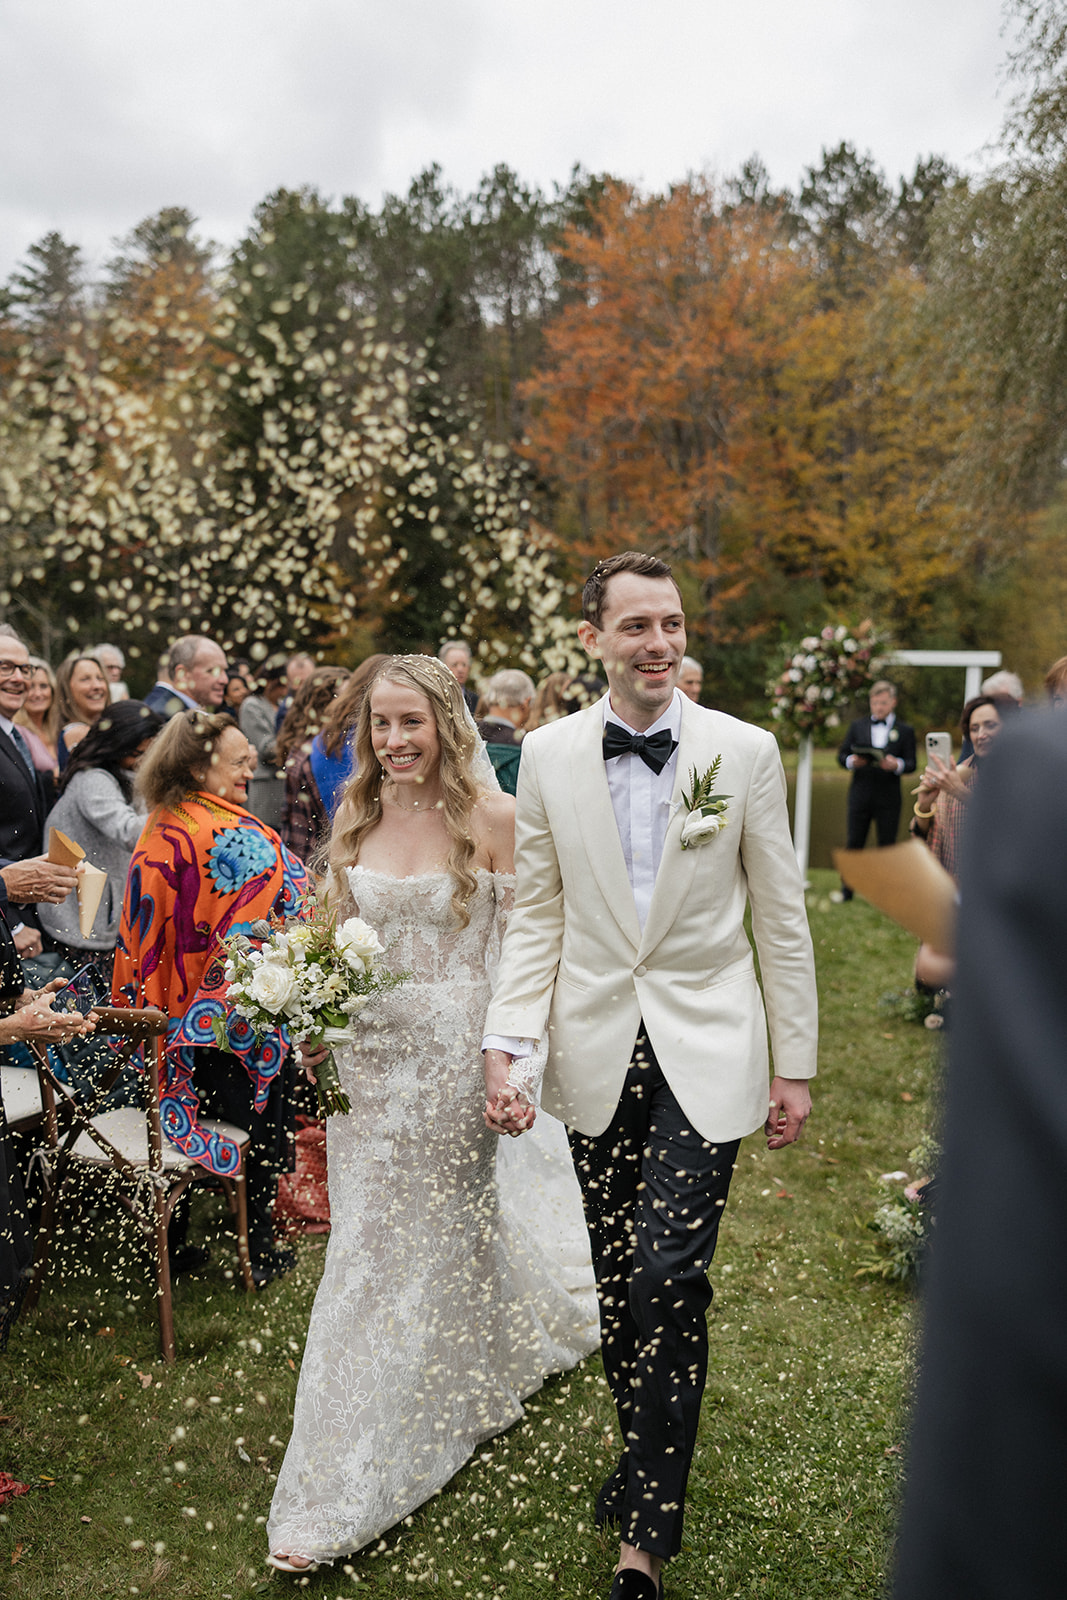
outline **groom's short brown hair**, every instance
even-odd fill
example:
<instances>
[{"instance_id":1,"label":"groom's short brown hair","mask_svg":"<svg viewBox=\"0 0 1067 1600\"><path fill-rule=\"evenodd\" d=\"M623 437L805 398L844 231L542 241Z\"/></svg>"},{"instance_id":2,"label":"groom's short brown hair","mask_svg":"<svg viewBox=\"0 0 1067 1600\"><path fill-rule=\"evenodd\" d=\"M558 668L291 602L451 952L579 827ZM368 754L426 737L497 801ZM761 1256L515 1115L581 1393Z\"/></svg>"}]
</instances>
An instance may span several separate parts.
<instances>
[{"instance_id":1,"label":"groom's short brown hair","mask_svg":"<svg viewBox=\"0 0 1067 1600\"><path fill-rule=\"evenodd\" d=\"M620 573L633 573L639 576L657 579L669 579L674 582L671 566L660 558L638 551L626 551L599 562L585 581L582 597L583 619L600 628L607 585L612 577Z\"/></svg>"}]
</instances>

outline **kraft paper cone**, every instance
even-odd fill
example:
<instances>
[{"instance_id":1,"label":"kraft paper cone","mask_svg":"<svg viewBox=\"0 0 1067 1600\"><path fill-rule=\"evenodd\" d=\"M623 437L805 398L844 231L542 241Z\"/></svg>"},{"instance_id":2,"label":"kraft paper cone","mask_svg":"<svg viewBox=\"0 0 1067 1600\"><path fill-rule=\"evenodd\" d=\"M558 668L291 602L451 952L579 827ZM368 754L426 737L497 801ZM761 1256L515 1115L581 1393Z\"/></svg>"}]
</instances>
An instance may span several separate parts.
<instances>
[{"instance_id":1,"label":"kraft paper cone","mask_svg":"<svg viewBox=\"0 0 1067 1600\"><path fill-rule=\"evenodd\" d=\"M837 849L833 851L834 863L845 884L940 954L953 956L958 887L953 879L921 842L914 840L883 848L855 851Z\"/></svg>"},{"instance_id":2,"label":"kraft paper cone","mask_svg":"<svg viewBox=\"0 0 1067 1600\"><path fill-rule=\"evenodd\" d=\"M79 908L79 924L82 937L89 937L107 880L107 873L86 862L78 877L77 888Z\"/></svg>"},{"instance_id":3,"label":"kraft paper cone","mask_svg":"<svg viewBox=\"0 0 1067 1600\"><path fill-rule=\"evenodd\" d=\"M81 846L72 840L59 829L52 827L49 832L48 860L53 864L60 864L74 868L84 859L85 853Z\"/></svg>"}]
</instances>

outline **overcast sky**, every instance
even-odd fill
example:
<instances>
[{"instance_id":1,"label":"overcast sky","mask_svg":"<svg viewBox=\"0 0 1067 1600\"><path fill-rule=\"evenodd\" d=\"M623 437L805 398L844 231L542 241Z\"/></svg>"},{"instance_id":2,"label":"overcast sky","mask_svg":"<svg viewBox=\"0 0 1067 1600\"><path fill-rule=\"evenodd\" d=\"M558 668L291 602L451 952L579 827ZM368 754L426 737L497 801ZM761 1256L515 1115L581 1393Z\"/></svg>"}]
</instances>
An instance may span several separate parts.
<instances>
[{"instance_id":1,"label":"overcast sky","mask_svg":"<svg viewBox=\"0 0 1067 1600\"><path fill-rule=\"evenodd\" d=\"M759 151L777 184L795 186L804 168L843 138L872 153L893 180L930 152L944 154L961 166L980 167L1004 120L1002 0L98 0L0 0L0 278L45 231L56 228L99 263L113 238L166 205L186 205L202 219L202 231L227 244L241 236L256 202L280 186L316 185L328 197L354 193L374 203L435 160L461 189L501 160L548 189L580 163L656 188L699 168L728 173Z\"/></svg>"}]
</instances>

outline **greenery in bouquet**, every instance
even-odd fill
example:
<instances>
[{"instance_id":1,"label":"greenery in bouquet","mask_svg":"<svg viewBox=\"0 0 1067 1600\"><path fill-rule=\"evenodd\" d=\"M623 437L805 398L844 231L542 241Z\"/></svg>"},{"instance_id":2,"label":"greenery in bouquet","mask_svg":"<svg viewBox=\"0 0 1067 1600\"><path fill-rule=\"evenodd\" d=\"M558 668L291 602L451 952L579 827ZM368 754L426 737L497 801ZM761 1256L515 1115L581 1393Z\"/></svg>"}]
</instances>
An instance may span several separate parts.
<instances>
[{"instance_id":1,"label":"greenery in bouquet","mask_svg":"<svg viewBox=\"0 0 1067 1600\"><path fill-rule=\"evenodd\" d=\"M876 661L889 647L868 618L853 631L843 624L825 626L820 633L807 636L788 650L782 672L768 685L772 698L772 716L785 736L798 739L840 726L842 715L874 678Z\"/></svg>"},{"instance_id":2,"label":"greenery in bouquet","mask_svg":"<svg viewBox=\"0 0 1067 1600\"><path fill-rule=\"evenodd\" d=\"M224 940L229 1000L235 1012L249 1023L258 1041L282 1026L292 1039L327 1048L327 1056L316 1068L320 1113L325 1116L351 1111L350 1103L340 1083L332 1048L353 1038L355 1017L378 995L406 981L408 973L391 973L379 964L385 950L374 929L357 916L339 922L335 912L311 900L300 917L257 924ZM221 1047L228 1048L225 1018L218 1018L214 1028Z\"/></svg>"}]
</instances>

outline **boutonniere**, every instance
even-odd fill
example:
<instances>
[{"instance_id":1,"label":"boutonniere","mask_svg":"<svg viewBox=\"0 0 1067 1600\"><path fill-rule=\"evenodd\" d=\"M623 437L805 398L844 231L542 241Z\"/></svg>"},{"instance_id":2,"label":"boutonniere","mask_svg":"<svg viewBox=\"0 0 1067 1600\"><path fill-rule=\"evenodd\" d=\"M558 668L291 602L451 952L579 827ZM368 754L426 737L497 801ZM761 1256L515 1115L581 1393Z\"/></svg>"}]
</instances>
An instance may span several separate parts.
<instances>
[{"instance_id":1,"label":"boutonniere","mask_svg":"<svg viewBox=\"0 0 1067 1600\"><path fill-rule=\"evenodd\" d=\"M889 742L896 742L899 737L897 729L893 728L889 734Z\"/></svg>"},{"instance_id":2,"label":"boutonniere","mask_svg":"<svg viewBox=\"0 0 1067 1600\"><path fill-rule=\"evenodd\" d=\"M688 814L681 830L681 849L695 848L707 842L727 825L728 800L733 796L712 793L721 762L721 753L702 776L698 776L696 768L692 768L690 792L682 797L684 806Z\"/></svg>"}]
</instances>

